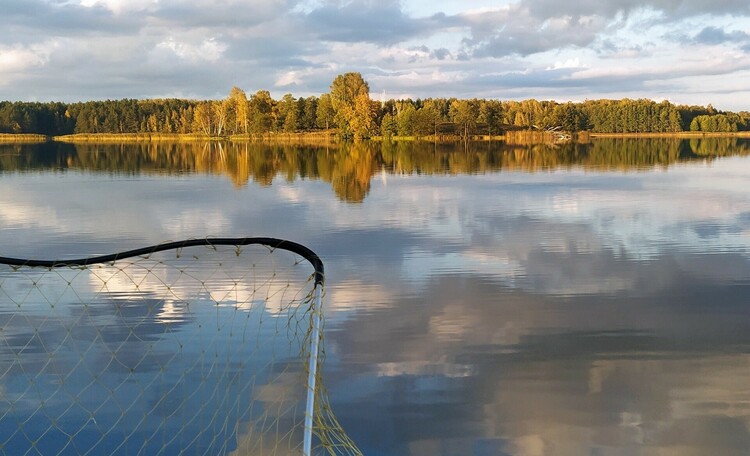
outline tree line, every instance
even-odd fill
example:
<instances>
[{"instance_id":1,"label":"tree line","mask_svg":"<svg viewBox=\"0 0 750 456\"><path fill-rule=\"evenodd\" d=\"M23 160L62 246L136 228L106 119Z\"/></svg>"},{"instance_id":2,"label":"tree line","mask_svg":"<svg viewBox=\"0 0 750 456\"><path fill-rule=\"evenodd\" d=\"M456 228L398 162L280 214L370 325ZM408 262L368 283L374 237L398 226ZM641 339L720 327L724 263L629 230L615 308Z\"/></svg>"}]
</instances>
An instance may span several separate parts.
<instances>
[{"instance_id":1,"label":"tree line","mask_svg":"<svg viewBox=\"0 0 750 456\"><path fill-rule=\"evenodd\" d=\"M221 100L151 99L147 100L128 99L69 103L53 102L0 102L0 133L27 133L48 135L140 133L193 134L209 136L252 135L317 131L335 128L341 137L358 139L379 136L446 136L497 135L507 130L528 130L607 133L664 133L690 131L705 132L733 132L750 130L750 112L723 112L711 107L676 105L667 101L657 102L648 99L588 100L580 103L531 100L509 101L486 99L429 98L376 101L370 97L368 84L359 73L347 73L335 77L329 92L319 96L299 97L287 94L276 101L267 90L259 90L249 96L240 88L233 87L227 97Z\"/></svg>"}]
</instances>

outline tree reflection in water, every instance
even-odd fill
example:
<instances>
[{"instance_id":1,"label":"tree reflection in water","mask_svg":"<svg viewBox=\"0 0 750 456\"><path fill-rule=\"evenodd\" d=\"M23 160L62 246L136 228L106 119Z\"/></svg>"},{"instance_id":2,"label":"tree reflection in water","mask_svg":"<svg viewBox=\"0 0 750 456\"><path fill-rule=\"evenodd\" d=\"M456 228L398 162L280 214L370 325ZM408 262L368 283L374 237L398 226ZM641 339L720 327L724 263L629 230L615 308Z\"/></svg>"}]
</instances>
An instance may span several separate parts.
<instances>
[{"instance_id":1,"label":"tree reflection in water","mask_svg":"<svg viewBox=\"0 0 750 456\"><path fill-rule=\"evenodd\" d=\"M685 140L676 138L611 138L582 143L571 142L559 144L518 141L510 142L442 143L418 142L363 142L320 145L256 142L213 142L84 144L50 143L40 145L0 144L0 172L23 172L49 169L66 170L70 169L120 174L170 174L200 173L228 176L238 188L252 181L262 186L271 185L275 179L317 179L330 183L339 200L355 203L363 202L369 192L372 179L377 173L443 175L478 174L511 171L537 172L565 168L604 171L637 170L668 166L684 161L707 160L721 156L750 154L750 140L733 137L708 137Z\"/></svg>"}]
</instances>

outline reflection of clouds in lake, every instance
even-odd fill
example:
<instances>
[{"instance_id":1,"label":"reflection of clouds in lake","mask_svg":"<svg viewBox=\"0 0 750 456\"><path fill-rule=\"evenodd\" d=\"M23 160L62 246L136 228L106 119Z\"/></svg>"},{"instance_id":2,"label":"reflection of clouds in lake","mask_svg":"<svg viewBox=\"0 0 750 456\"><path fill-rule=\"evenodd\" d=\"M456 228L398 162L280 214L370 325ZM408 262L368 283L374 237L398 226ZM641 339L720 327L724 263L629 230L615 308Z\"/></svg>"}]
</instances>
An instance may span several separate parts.
<instances>
[{"instance_id":1,"label":"reflection of clouds in lake","mask_svg":"<svg viewBox=\"0 0 750 456\"><path fill-rule=\"evenodd\" d=\"M750 238L744 235L749 223L742 215L750 211L750 200L741 183L750 184L738 173L735 185L712 188L698 184L695 190L691 178L698 172L713 174L716 181L725 173L733 173L734 160L718 160L710 166L695 164L673 167L674 176L657 171L620 175L588 173L514 174L445 178L390 178L387 196L381 195L376 184L366 204L371 205L356 216L357 226L366 225L372 233L378 231L378 222L387 221L387 231L404 234L400 239L414 238L404 244L402 272L409 281L425 280L432 274L454 271L472 271L542 292L569 294L625 290L632 286L636 267L627 265L629 261L657 261L669 246L679 246L691 252L748 252ZM389 240L374 238L371 244L389 248ZM665 181L677 181L676 188L666 187ZM345 218L335 222L342 230ZM617 271L608 266L620 263Z\"/></svg>"},{"instance_id":2,"label":"reflection of clouds in lake","mask_svg":"<svg viewBox=\"0 0 750 456\"><path fill-rule=\"evenodd\" d=\"M143 294L170 306L160 310L156 319L167 317L173 321L179 311L188 315L201 310L196 306L221 306L246 311L260 310L275 315L285 315L306 298L312 289L311 276L313 269L306 261L297 263L297 257L283 250L271 251L265 247L250 246L238 250L234 247L219 246L215 250L207 247L180 249L177 257L173 251L147 258L126 259L112 266L97 265L92 267L88 276L90 288L94 292L137 302Z\"/></svg>"},{"instance_id":3,"label":"reflection of clouds in lake","mask_svg":"<svg viewBox=\"0 0 750 456\"><path fill-rule=\"evenodd\" d=\"M180 332L180 327L207 315L225 319L239 313L245 329L253 328L250 320L259 318L259 312L275 316L304 317L305 299L312 290L311 266L289 252L277 249L272 255L266 247L251 246L240 249L229 247L180 249L181 256L176 256L174 251L143 258L124 259L112 264L99 264L86 267L34 268L15 269L3 266L0 272L0 295L3 311L0 315L3 339L12 364L17 360L9 353L24 352L24 362L30 363L35 360L34 353L39 355L41 364L55 358L56 347L65 346L60 352L61 363L70 357L76 360L97 356L112 357L121 365L132 368L141 364L146 355L152 357L148 366L158 365L159 350L152 345L164 334ZM97 344L103 345L103 352L88 349ZM161 349L178 349L177 343L166 347L162 344ZM105 359L102 365L116 365ZM221 319L216 325L225 324Z\"/></svg>"},{"instance_id":4,"label":"reflection of clouds in lake","mask_svg":"<svg viewBox=\"0 0 750 456\"><path fill-rule=\"evenodd\" d=\"M33 228L37 229L41 228L50 229L64 229L53 208L5 199L0 207L0 219L5 227L28 228Z\"/></svg>"},{"instance_id":5,"label":"reflection of clouds in lake","mask_svg":"<svg viewBox=\"0 0 750 456\"><path fill-rule=\"evenodd\" d=\"M428 284L430 277L448 274L471 274L491 281L496 280L508 286L521 288L531 292L566 295L614 292L629 289L638 277L640 266L618 252L609 249L587 224L559 224L552 226L539 220L521 217L516 219L497 217L486 221L473 234L471 246L460 252L440 254L424 251L405 254L402 273L407 280Z\"/></svg>"},{"instance_id":6,"label":"reflection of clouds in lake","mask_svg":"<svg viewBox=\"0 0 750 456\"><path fill-rule=\"evenodd\" d=\"M273 382L258 386L252 391L254 401L259 401L253 408L250 421L241 425L237 432L236 441L237 447L228 454L232 456L243 456L272 454L281 456L288 455L300 455L303 438L299 420L294 420L296 408L301 408L305 395L305 389L301 387L300 376L299 372L286 372L275 377ZM275 432L268 432L271 428Z\"/></svg>"},{"instance_id":7,"label":"reflection of clouds in lake","mask_svg":"<svg viewBox=\"0 0 750 456\"><path fill-rule=\"evenodd\" d=\"M96 366L104 366L111 371L131 369L137 367L143 372L155 369L172 355L163 351L177 348L177 344L156 349L152 343L166 331L177 331L186 321L186 317L164 320L159 318L165 301L147 291L137 294L132 283L128 291L103 292L100 285L92 288L92 268L57 268L52 270L44 268L22 268L16 271L9 269L0 272L0 302L3 311L0 315L3 345L1 349L3 360L9 367L3 372L17 376L42 379L51 376L61 381L86 375L86 362Z\"/></svg>"},{"instance_id":8,"label":"reflection of clouds in lake","mask_svg":"<svg viewBox=\"0 0 750 456\"><path fill-rule=\"evenodd\" d=\"M663 281L656 289L636 288L623 293L594 295L563 299L521 291L473 276L435 276L419 296L393 296L400 301L392 306L352 320L344 334L336 333L337 337L353 336L354 340L345 340L344 346L378 362L415 359L434 359L433 353L440 353L444 347L454 346L463 350L487 346L507 352L537 353L539 347L559 345L562 339L527 339L536 332L594 331L598 328L609 328L613 331L628 329L642 334L657 333L663 339L652 339L642 336L627 338L574 338L565 343L581 343L580 349L615 349L608 343L605 347L602 342L625 341L638 348L646 344L657 350L678 350L697 351L721 344L733 350L750 343L749 336L739 331L750 323L735 319L745 303L742 287L721 291L719 286L676 271L670 281ZM384 335L392 335L383 339L392 342L393 346L374 346ZM665 266L653 265L654 272ZM708 286L710 291L700 291Z\"/></svg>"},{"instance_id":9,"label":"reflection of clouds in lake","mask_svg":"<svg viewBox=\"0 0 750 456\"><path fill-rule=\"evenodd\" d=\"M416 282L425 280L434 275L469 273L490 278L499 278L510 284L523 275L523 270L521 265L517 260L504 255L502 251L494 250L490 252L472 248L464 252L448 253L439 255L426 251L406 252L402 267L404 279Z\"/></svg>"},{"instance_id":10,"label":"reflection of clouds in lake","mask_svg":"<svg viewBox=\"0 0 750 456\"><path fill-rule=\"evenodd\" d=\"M359 409L376 407L409 409L410 413L374 413L372 420L366 423L348 415L349 429L364 438L363 446L377 435L366 430L408 429L409 440L422 442L425 451L410 454L431 454L436 446L444 448L470 437L475 441L494 442L510 454L588 454L594 451L659 454L742 454L750 438L750 392L746 380L750 362L744 354L750 345L750 322L744 320L747 284L730 293L700 292L712 279L699 284L686 273L654 290L631 290L617 294L603 294L562 299L518 291L486 280L479 276L435 275L419 299L404 297L392 306L349 321L345 330L330 333L343 355L354 360L352 371L338 373L330 388L358 391ZM360 369L370 364L381 381L367 384ZM434 417L434 421L420 419L423 413ZM395 454L406 449L390 448ZM654 272L665 265L654 265Z\"/></svg>"},{"instance_id":11,"label":"reflection of clouds in lake","mask_svg":"<svg viewBox=\"0 0 750 456\"><path fill-rule=\"evenodd\" d=\"M750 415L747 409L747 398L750 391L744 379L747 373L747 360L740 356L703 359L677 360L605 360L570 367L551 359L526 368L528 380L524 381L519 372L511 372L490 394L493 398L484 410L486 419L495 425L491 434L509 436L508 450L513 454L523 454L530 442L545 450L541 454L579 455L599 451L608 451L614 454L714 454L741 455L746 453L750 439ZM593 376L600 369L606 370L600 391L587 391L579 387L588 370ZM735 368L738 363L745 368Z\"/></svg>"},{"instance_id":12,"label":"reflection of clouds in lake","mask_svg":"<svg viewBox=\"0 0 750 456\"><path fill-rule=\"evenodd\" d=\"M656 170L623 174L572 171L549 173L500 173L477 176L390 176L387 189L377 180L363 204L351 205L335 200L325 182L301 180L264 187L251 186L226 193L229 184L219 179L189 176L169 181L140 176L138 181L104 181L96 176L78 175L28 186L29 177L3 176L0 212L17 240L6 247L12 252L20 245L53 246L59 252L63 242L95 245L98 254L109 245L122 247L185 237L204 237L208 234L273 235L328 247L350 234L368 234L366 242L346 255L357 261L367 261L368 248L385 249L390 261L398 262L413 249L422 247L428 252L449 246L449 253L459 256L476 255L474 241L489 229L508 250L507 232L486 225L501 216L511 221L526 216L549 229L538 229L522 241L546 245L549 250L567 248L572 238L555 236L556 226L588 225L589 236L577 236L575 248L581 254L585 247L613 250L636 260L657 257L664 245L677 244L699 251L749 250L748 221L741 216L750 212L740 158L715 160L710 166L700 163L673 166L668 174ZM389 236L400 233L404 237L391 248ZM115 193L121 201L116 211L111 210ZM732 184L710 185L725 178ZM31 242L29 227L34 227L35 242ZM506 261L505 252L499 251L499 262ZM313 227L301 234L300 225ZM496 252L478 252L492 257Z\"/></svg>"},{"instance_id":13,"label":"reflection of clouds in lake","mask_svg":"<svg viewBox=\"0 0 750 456\"><path fill-rule=\"evenodd\" d=\"M455 377L467 377L473 375L473 370L472 366L468 365L437 361L438 362L418 361L412 361L408 362L389 362L376 365L376 375L388 377L407 376L439 376L452 378Z\"/></svg>"},{"instance_id":14,"label":"reflection of clouds in lake","mask_svg":"<svg viewBox=\"0 0 750 456\"><path fill-rule=\"evenodd\" d=\"M280 185L278 190L278 194L281 200L287 202L291 204L297 204L304 203L307 199L303 193L299 188L292 187L290 186Z\"/></svg>"},{"instance_id":15,"label":"reflection of clouds in lake","mask_svg":"<svg viewBox=\"0 0 750 456\"><path fill-rule=\"evenodd\" d=\"M629 190L582 191L566 197L575 200L577 211L573 213L558 210L554 206L548 214L542 209L536 215L543 218L549 214L549 219L564 222L586 222L596 229L597 235L611 248L623 248L634 257L645 259L659 254L663 245L678 244L697 251L720 249L726 251L737 249L748 250L750 246L747 239L737 235L737 227L741 222L739 215L750 209L750 202L745 194L691 189L688 183L683 190L672 188L668 191L646 187L639 191ZM713 236L701 235L703 226L714 227Z\"/></svg>"},{"instance_id":16,"label":"reflection of clouds in lake","mask_svg":"<svg viewBox=\"0 0 750 456\"><path fill-rule=\"evenodd\" d=\"M181 239L185 237L185 233L220 233L225 227L231 225L225 214L220 210L216 208L190 208L182 212L173 218L160 220L162 224L161 231L165 233L168 237L167 239Z\"/></svg>"},{"instance_id":17,"label":"reflection of clouds in lake","mask_svg":"<svg viewBox=\"0 0 750 456\"><path fill-rule=\"evenodd\" d=\"M393 303L393 293L383 285L367 283L360 280L351 280L349 281L336 281L334 285L326 289L326 293L325 312L373 311L382 308L390 307Z\"/></svg>"}]
</instances>

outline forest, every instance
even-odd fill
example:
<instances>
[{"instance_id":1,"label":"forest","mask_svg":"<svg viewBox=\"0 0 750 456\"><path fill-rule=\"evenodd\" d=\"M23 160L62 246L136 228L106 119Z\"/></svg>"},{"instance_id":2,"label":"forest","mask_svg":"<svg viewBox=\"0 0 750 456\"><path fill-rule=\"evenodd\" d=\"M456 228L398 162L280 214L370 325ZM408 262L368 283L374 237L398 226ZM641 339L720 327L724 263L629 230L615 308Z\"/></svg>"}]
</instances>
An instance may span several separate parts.
<instances>
[{"instance_id":1,"label":"forest","mask_svg":"<svg viewBox=\"0 0 750 456\"><path fill-rule=\"evenodd\" d=\"M492 99L427 98L376 101L370 97L368 84L359 73L347 73L335 77L329 92L319 96L298 97L288 94L277 100L266 90L259 90L249 96L241 88L233 87L224 100L151 99L146 100L128 99L66 103L0 101L0 133L49 135L145 133L158 134L193 134L212 137L251 136L278 133L299 133L335 130L342 138L401 137L497 135L509 130L530 130L567 132L620 133L732 132L750 130L750 112L723 112L711 107L679 105L645 99L595 100L562 103L546 100L503 101Z\"/></svg>"}]
</instances>

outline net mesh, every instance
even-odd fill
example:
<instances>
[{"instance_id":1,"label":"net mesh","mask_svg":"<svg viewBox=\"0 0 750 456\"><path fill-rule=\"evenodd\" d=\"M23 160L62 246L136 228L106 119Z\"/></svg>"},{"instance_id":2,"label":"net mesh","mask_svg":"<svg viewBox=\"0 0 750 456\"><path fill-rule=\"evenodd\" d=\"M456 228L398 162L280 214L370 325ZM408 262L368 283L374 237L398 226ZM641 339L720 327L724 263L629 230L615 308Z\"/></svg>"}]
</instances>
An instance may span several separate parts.
<instances>
[{"instance_id":1,"label":"net mesh","mask_svg":"<svg viewBox=\"0 0 750 456\"><path fill-rule=\"evenodd\" d=\"M281 455L302 454L309 352L316 305L316 274L307 260L296 253L263 245L206 245L192 246L83 266L35 267L0 264L0 455L196 454ZM341 428L331 410L321 378L315 386L314 454L361 454Z\"/></svg>"}]
</instances>

